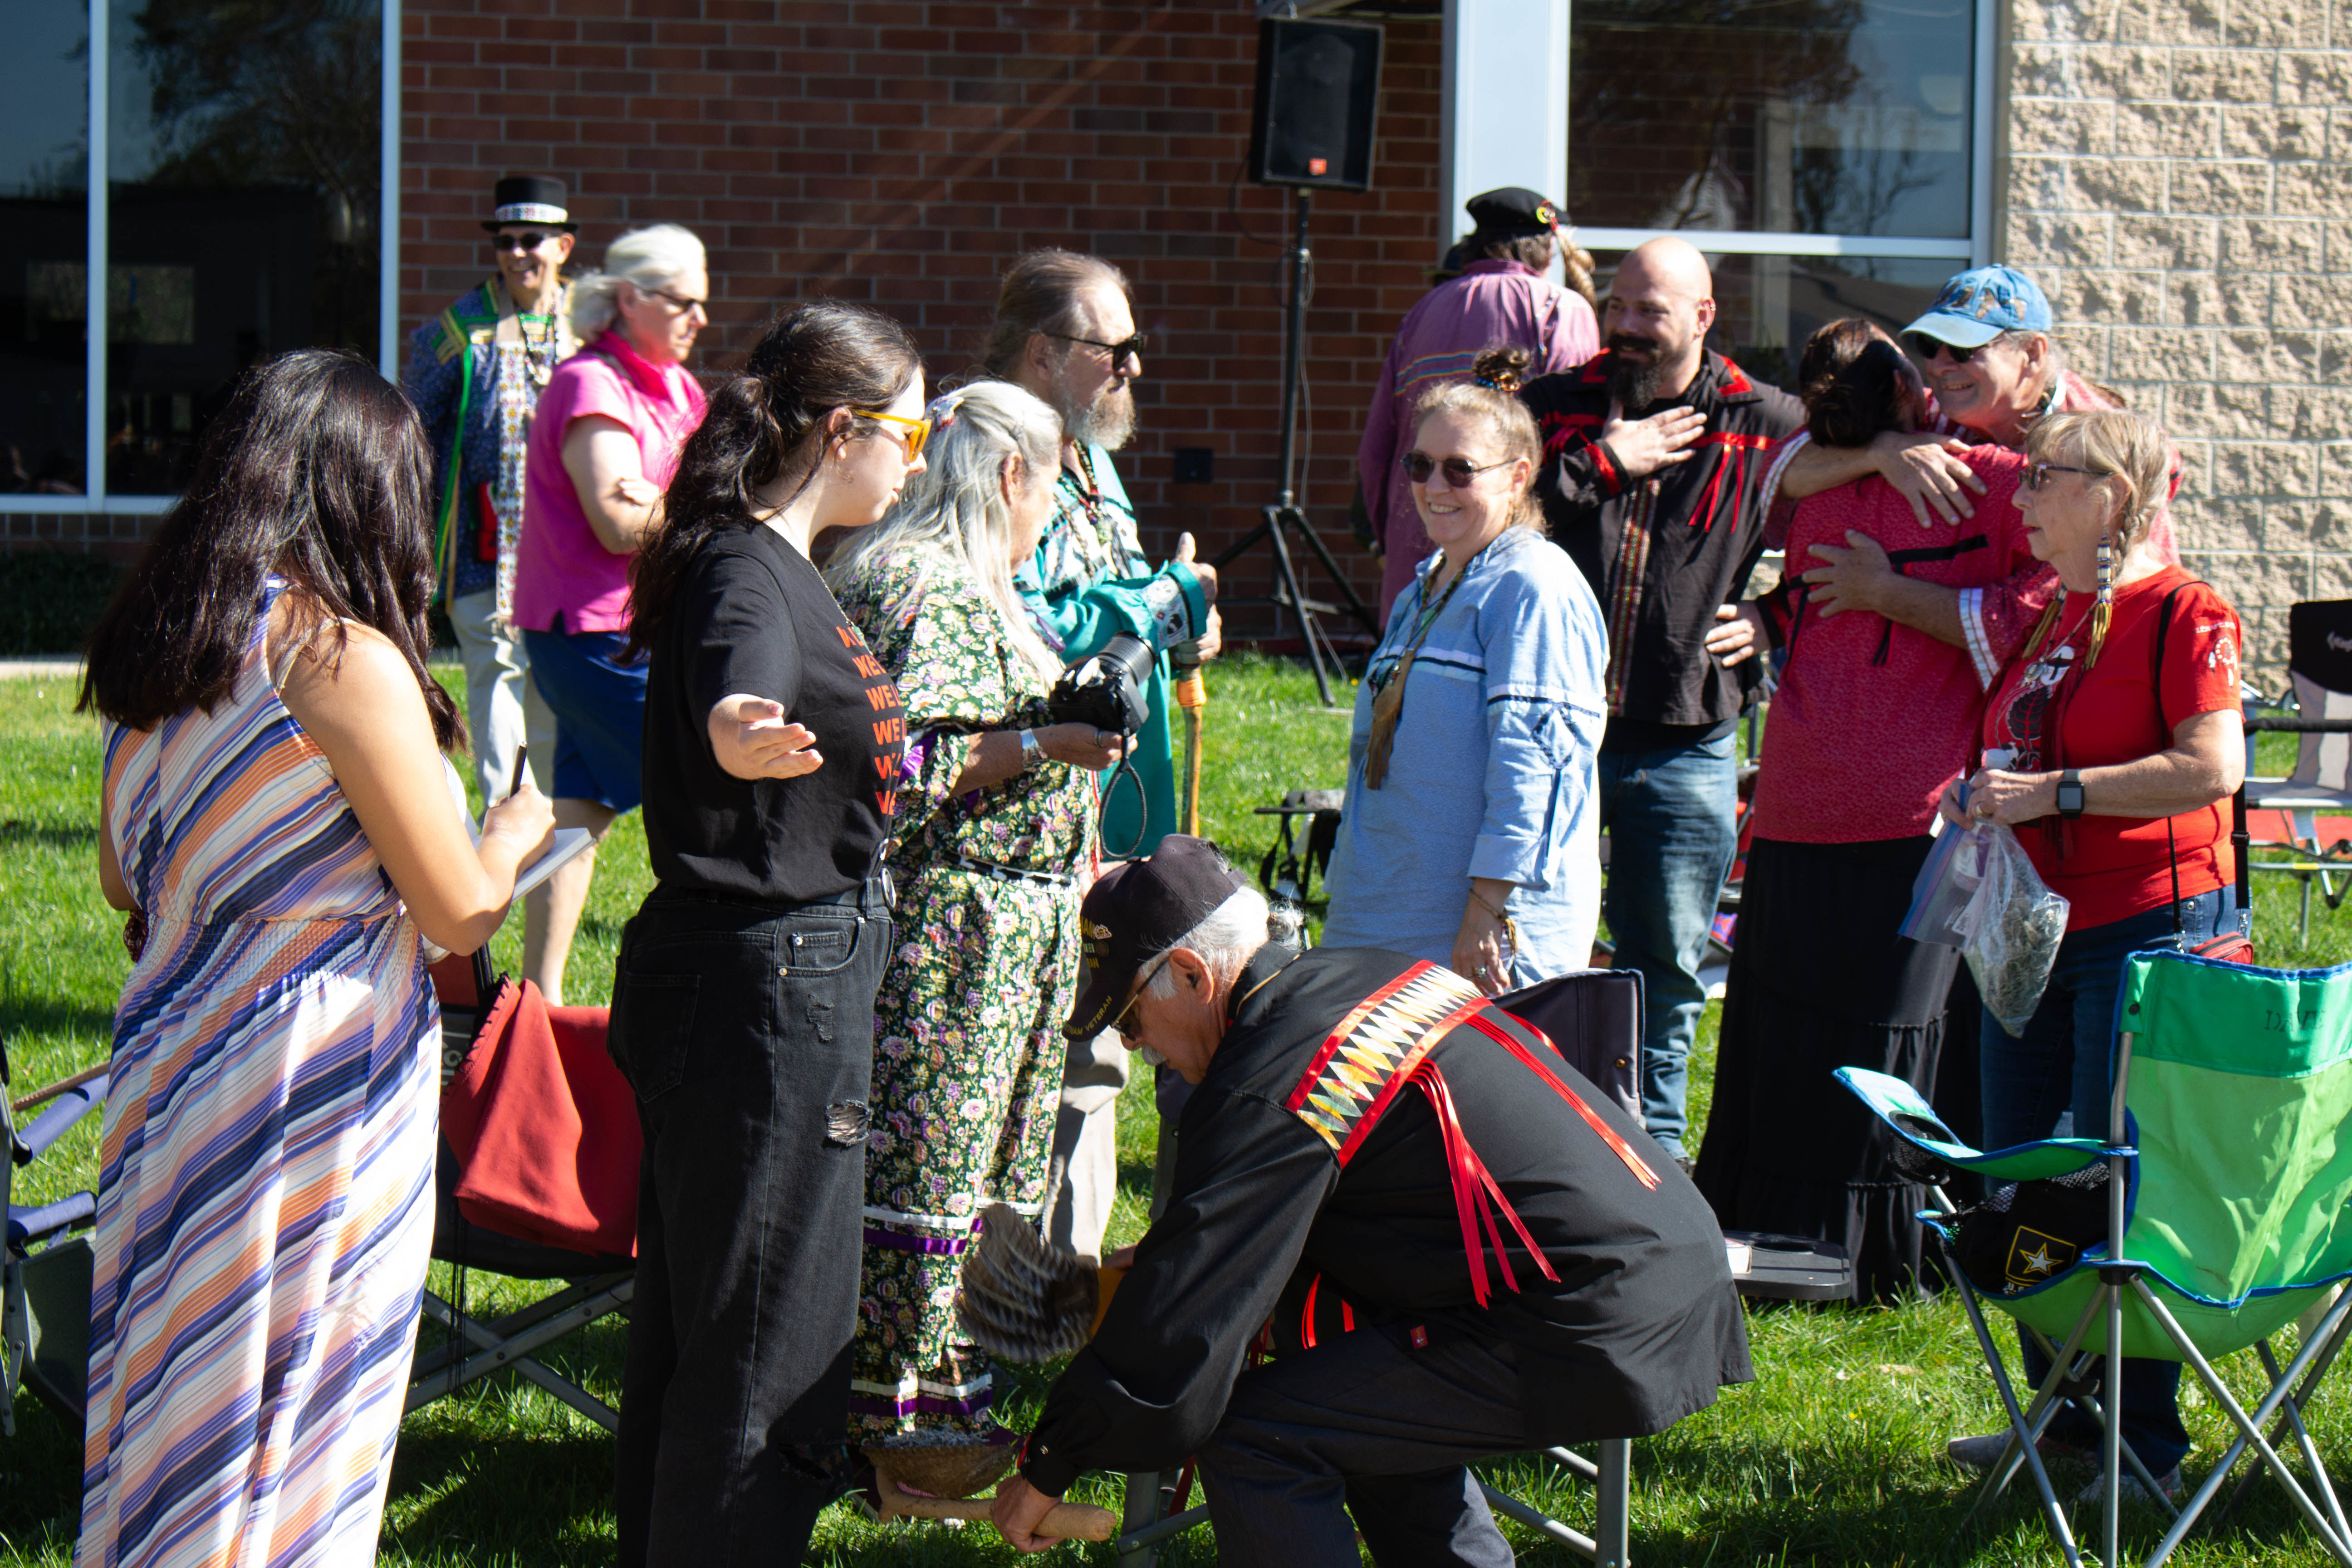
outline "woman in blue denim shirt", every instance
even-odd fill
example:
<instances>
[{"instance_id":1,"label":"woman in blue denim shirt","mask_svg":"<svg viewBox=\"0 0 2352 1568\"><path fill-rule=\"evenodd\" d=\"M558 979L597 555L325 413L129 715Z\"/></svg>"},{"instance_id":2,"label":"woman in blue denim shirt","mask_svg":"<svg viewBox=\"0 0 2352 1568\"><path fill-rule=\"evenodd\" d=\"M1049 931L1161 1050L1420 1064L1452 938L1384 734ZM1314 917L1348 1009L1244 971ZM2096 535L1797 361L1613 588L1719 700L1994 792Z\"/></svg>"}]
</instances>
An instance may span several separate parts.
<instances>
[{"instance_id":1,"label":"woman in blue denim shirt","mask_svg":"<svg viewBox=\"0 0 2352 1568\"><path fill-rule=\"evenodd\" d=\"M1438 549L1396 603L1357 700L1342 823L1329 873L1330 911L1322 935L1326 945L1378 947L1450 965L1492 995L1588 964L1601 910L1595 758L1606 719L1602 683L1608 641L1600 606L1569 556L1542 537L1542 511L1530 493L1540 448L1533 420L1508 387L1455 383L1433 389L1417 405L1415 441L1401 460L1423 523Z\"/></svg>"}]
</instances>

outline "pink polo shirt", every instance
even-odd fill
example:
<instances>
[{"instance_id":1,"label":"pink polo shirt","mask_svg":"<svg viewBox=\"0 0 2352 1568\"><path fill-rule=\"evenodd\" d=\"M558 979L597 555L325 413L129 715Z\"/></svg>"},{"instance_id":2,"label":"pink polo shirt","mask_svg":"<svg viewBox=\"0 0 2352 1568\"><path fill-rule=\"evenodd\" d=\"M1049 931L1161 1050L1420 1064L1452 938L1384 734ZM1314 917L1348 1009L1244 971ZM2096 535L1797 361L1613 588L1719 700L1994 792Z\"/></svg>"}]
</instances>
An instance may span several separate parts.
<instances>
[{"instance_id":1,"label":"pink polo shirt","mask_svg":"<svg viewBox=\"0 0 2352 1568\"><path fill-rule=\"evenodd\" d=\"M629 620L628 574L632 554L610 552L597 537L562 459L562 442L573 421L598 415L625 426L638 441L645 478L666 488L676 469L681 447L701 420L707 400L695 379L680 364L656 365L633 352L616 332L608 331L558 366L540 398L529 435L523 523L518 545L513 617L519 629L551 630L560 613L565 632L625 632Z\"/></svg>"}]
</instances>

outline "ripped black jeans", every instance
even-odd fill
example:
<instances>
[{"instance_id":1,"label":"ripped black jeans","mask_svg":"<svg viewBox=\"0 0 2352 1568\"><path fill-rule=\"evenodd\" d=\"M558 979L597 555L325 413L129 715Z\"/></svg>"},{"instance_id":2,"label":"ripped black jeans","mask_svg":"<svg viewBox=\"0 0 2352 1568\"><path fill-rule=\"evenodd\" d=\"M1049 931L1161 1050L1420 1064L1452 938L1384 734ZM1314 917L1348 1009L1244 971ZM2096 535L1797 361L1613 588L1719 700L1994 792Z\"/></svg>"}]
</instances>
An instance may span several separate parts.
<instances>
[{"instance_id":1,"label":"ripped black jeans","mask_svg":"<svg viewBox=\"0 0 2352 1568\"><path fill-rule=\"evenodd\" d=\"M798 1562L818 1513L838 1489L811 1456L845 1439L852 1332L859 1282L866 1128L876 991L890 950L891 925L880 884L839 903L781 908L657 887L625 930L608 1034L611 1054L635 1092L643 1131L636 1277L625 1363L615 1471L620 1563L693 1568Z\"/></svg>"}]
</instances>

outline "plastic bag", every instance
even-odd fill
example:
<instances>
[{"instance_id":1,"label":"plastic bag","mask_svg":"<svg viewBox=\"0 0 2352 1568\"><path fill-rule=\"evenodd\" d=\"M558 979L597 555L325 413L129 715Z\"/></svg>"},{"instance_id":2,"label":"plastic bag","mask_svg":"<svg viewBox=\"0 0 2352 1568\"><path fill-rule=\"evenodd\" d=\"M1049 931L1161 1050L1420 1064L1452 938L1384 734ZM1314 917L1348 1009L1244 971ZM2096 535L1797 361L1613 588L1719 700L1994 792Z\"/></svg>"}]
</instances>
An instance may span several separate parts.
<instances>
[{"instance_id":1,"label":"plastic bag","mask_svg":"<svg viewBox=\"0 0 2352 1568\"><path fill-rule=\"evenodd\" d=\"M2006 826L1991 824L1968 830L1968 837L1980 841L1981 879L1965 912L1961 951L1976 980L1984 1008L2013 1037L2019 1037L2035 1011L2068 923L2069 902L2043 884L2012 831Z\"/></svg>"},{"instance_id":2,"label":"plastic bag","mask_svg":"<svg viewBox=\"0 0 2352 1568\"><path fill-rule=\"evenodd\" d=\"M1983 845L1977 832L1944 824L1915 879L1912 901L1898 929L1900 935L1920 942L1961 948L1968 931L1969 910L1982 880Z\"/></svg>"}]
</instances>

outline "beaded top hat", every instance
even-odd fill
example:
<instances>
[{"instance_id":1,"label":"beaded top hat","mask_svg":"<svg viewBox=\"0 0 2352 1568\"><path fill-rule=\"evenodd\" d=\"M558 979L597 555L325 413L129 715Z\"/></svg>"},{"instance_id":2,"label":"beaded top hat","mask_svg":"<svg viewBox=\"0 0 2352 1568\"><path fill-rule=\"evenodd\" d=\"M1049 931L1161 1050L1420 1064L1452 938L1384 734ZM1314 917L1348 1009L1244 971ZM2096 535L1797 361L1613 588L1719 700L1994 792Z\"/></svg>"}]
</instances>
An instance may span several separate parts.
<instances>
[{"instance_id":1,"label":"beaded top hat","mask_svg":"<svg viewBox=\"0 0 2352 1568\"><path fill-rule=\"evenodd\" d=\"M568 193L564 182L549 176L520 175L500 178L494 186L494 210L491 217L483 221L481 226L491 233L509 224L542 225L567 232L576 232L578 226L569 216L567 206Z\"/></svg>"}]
</instances>

